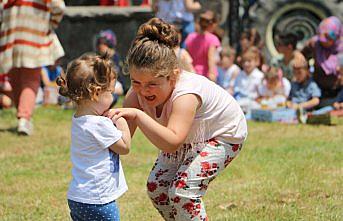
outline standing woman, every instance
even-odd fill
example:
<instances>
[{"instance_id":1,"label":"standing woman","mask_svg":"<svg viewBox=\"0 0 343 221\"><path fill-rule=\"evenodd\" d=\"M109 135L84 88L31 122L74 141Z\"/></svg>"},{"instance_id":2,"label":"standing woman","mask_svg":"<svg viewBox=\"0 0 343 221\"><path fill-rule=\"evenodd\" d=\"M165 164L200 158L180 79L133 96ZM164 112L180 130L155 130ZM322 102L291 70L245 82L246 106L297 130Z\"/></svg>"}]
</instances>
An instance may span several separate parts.
<instances>
[{"instance_id":1,"label":"standing woman","mask_svg":"<svg viewBox=\"0 0 343 221\"><path fill-rule=\"evenodd\" d=\"M18 133L25 135L31 135L33 131L33 126L31 120L35 104L36 95L40 84L41 68L43 66L53 65L57 59L64 55L63 49L54 31L62 18L65 5L63 0L30 0L26 1L12 0L5 0L1 2L0 23L0 73L9 73L9 77L13 92L13 100L17 109L18 127Z\"/></svg>"},{"instance_id":2,"label":"standing woman","mask_svg":"<svg viewBox=\"0 0 343 221\"><path fill-rule=\"evenodd\" d=\"M215 82L218 75L218 72L216 64L216 57L220 57L217 49L222 45L216 35L212 34L214 31L217 24L217 17L213 11L208 10L201 14L199 21L200 29L198 33L196 32L189 34L185 41L186 47L193 60L193 65L196 73L204 76Z\"/></svg>"},{"instance_id":3,"label":"standing woman","mask_svg":"<svg viewBox=\"0 0 343 221\"><path fill-rule=\"evenodd\" d=\"M177 31L170 25L157 18L153 18L139 28L137 35L128 53L127 62L132 84L132 88L128 93L124 102L124 108L110 110L107 116L115 120L123 115L128 121L132 136L137 126L152 143L161 151L153 167L147 182L148 194L153 204L165 220L176 220L180 221L197 220L208 220L204 204L202 199L210 183L238 154L247 135L247 124L243 113L239 106L232 96L219 86L202 76L180 70L175 53L173 49L178 43Z\"/></svg>"}]
</instances>

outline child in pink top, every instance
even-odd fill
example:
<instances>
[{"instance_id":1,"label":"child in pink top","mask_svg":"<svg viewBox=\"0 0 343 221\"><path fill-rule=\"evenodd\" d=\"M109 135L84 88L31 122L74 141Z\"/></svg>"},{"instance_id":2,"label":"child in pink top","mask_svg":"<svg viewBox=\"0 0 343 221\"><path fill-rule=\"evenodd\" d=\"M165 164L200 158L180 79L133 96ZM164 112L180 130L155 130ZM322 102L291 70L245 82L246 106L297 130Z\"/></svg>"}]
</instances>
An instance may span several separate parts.
<instances>
[{"instance_id":1,"label":"child in pink top","mask_svg":"<svg viewBox=\"0 0 343 221\"><path fill-rule=\"evenodd\" d=\"M190 54L193 60L193 65L197 74L203 75L213 81L216 81L216 76L217 78L218 72L216 67L215 54L217 53L217 49L220 45L220 41L219 41L218 37L210 32L213 32L216 25L217 20L214 13L211 11L207 11L200 15L200 19L199 23L200 27L200 33L191 33L186 39L186 47Z\"/></svg>"}]
</instances>

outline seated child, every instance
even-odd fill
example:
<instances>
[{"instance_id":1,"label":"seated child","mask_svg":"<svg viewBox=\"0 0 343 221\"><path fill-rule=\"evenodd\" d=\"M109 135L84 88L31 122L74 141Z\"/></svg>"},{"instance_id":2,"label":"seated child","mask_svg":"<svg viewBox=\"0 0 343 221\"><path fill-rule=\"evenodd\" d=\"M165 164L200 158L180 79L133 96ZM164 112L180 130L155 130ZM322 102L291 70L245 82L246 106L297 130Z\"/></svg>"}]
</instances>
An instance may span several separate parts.
<instances>
[{"instance_id":1,"label":"seated child","mask_svg":"<svg viewBox=\"0 0 343 221\"><path fill-rule=\"evenodd\" d=\"M219 73L222 73L222 78L220 86L221 86L226 90L232 95L233 95L234 87L234 82L238 75L241 70L238 65L237 66L234 62L236 57L236 50L229 46L224 46L221 51L220 54L220 60Z\"/></svg>"},{"instance_id":2,"label":"seated child","mask_svg":"<svg viewBox=\"0 0 343 221\"><path fill-rule=\"evenodd\" d=\"M119 220L119 212L116 201L123 193L127 191L127 186L120 160L119 155L128 154L130 149L131 137L127 122L123 117L113 122L109 118L102 116L109 108L113 100L112 93L114 89L116 74L108 56L84 55L69 64L65 75L60 76L57 80L57 84L61 87L59 91L61 95L69 98L76 103L76 111L72 118L71 135L71 146L72 178L67 195L71 218L74 220L99 220L99 216L104 220ZM87 214L86 217L81 214Z\"/></svg>"},{"instance_id":3,"label":"seated child","mask_svg":"<svg viewBox=\"0 0 343 221\"><path fill-rule=\"evenodd\" d=\"M271 108L271 109L279 107L285 106L285 104L289 95L291 89L291 85L289 81L285 78L282 75L282 70L278 68L272 67L271 67L265 75L262 84L258 86L259 99L258 97L257 100L261 105L262 107Z\"/></svg>"},{"instance_id":4,"label":"seated child","mask_svg":"<svg viewBox=\"0 0 343 221\"><path fill-rule=\"evenodd\" d=\"M62 68L59 64L59 59L54 65L46 66L42 67L41 78L42 86L43 87L39 88L43 90L43 104L57 104L58 102L58 87L56 83L56 81L57 77L61 75L63 73L63 69Z\"/></svg>"},{"instance_id":5,"label":"seated child","mask_svg":"<svg viewBox=\"0 0 343 221\"><path fill-rule=\"evenodd\" d=\"M117 40L115 33L111 30L110 29L106 29L99 32L96 36L96 46L95 44L97 54L102 55L106 54L107 52L111 58L113 62L116 73L118 73L118 79L116 82L115 89L112 95L113 95L113 102L111 106L113 106L117 103L119 96L124 94L124 90L123 85L121 82L123 82L122 75L122 62L120 56L116 50Z\"/></svg>"},{"instance_id":6,"label":"seated child","mask_svg":"<svg viewBox=\"0 0 343 221\"><path fill-rule=\"evenodd\" d=\"M263 72L260 71L257 66L259 65L260 59L258 51L255 47L251 47L243 54L242 58L243 70L240 72L235 80L234 87L234 96L242 108L245 113L249 113L251 109L258 108L259 106L257 102L255 101L258 97L258 87L261 83L264 76Z\"/></svg>"},{"instance_id":7,"label":"seated child","mask_svg":"<svg viewBox=\"0 0 343 221\"><path fill-rule=\"evenodd\" d=\"M177 59L178 59L180 68L186 71L190 72L195 73L195 71L192 62L193 64L193 60L191 56L186 49L182 48L181 47L181 43L182 35L180 27L176 25L173 25L178 34L178 41L179 43L174 49Z\"/></svg>"},{"instance_id":8,"label":"seated child","mask_svg":"<svg viewBox=\"0 0 343 221\"><path fill-rule=\"evenodd\" d=\"M287 103L287 107L297 110L311 110L319 104L319 98L321 95L321 91L318 86L310 76L309 67L307 61L305 65L299 66L293 66L295 80L291 84L291 91Z\"/></svg>"}]
</instances>

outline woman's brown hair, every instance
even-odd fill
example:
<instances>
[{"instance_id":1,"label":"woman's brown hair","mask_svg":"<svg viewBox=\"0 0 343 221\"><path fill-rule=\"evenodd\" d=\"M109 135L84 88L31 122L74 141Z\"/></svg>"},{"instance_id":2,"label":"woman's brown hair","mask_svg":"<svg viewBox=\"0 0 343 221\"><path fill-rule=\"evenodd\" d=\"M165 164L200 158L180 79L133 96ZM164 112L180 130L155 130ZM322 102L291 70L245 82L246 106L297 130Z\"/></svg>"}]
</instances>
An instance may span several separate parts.
<instances>
[{"instance_id":1,"label":"woman's brown hair","mask_svg":"<svg viewBox=\"0 0 343 221\"><path fill-rule=\"evenodd\" d=\"M142 69L147 69L148 71L156 74L156 77L170 77L174 79L178 78L174 74L173 70L178 67L178 62L177 58L173 49L178 46L179 42L179 37L177 32L173 26L169 24L158 18L152 18L147 22L141 25L138 30L136 37L133 42L130 48L127 56L126 63L129 69L133 68Z\"/></svg>"},{"instance_id":2,"label":"woman's brown hair","mask_svg":"<svg viewBox=\"0 0 343 221\"><path fill-rule=\"evenodd\" d=\"M106 90L111 86L111 82L116 78L116 74L114 70L113 65L110 58L108 54L102 55L102 56L91 54L85 54L69 63L65 74L58 77L56 81L60 87L59 92L61 95L69 98L75 102L78 103L83 100L89 99L92 100L97 100L98 94Z\"/></svg>"}]
</instances>

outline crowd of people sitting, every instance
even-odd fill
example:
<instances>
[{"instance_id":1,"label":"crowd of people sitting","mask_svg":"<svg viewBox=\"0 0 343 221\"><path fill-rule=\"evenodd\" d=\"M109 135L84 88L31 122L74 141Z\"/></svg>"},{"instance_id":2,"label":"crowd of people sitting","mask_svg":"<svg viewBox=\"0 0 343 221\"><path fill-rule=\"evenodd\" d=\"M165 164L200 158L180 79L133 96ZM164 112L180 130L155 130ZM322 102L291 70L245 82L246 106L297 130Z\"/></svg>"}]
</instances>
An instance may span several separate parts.
<instances>
[{"instance_id":1,"label":"crowd of people sitting","mask_svg":"<svg viewBox=\"0 0 343 221\"><path fill-rule=\"evenodd\" d=\"M275 37L276 47L279 55L267 60L264 54L264 44L256 28L251 28L241 33L240 42L238 50L222 42L222 33L218 31L218 18L213 11L208 10L200 14L196 20L193 13L201 10L200 2L190 1L166 1L162 0L152 2L157 17L174 24L179 33L179 47L175 48L175 52L179 60L180 66L184 70L202 75L217 83L230 93L238 102L249 119L252 109L259 109L292 108L300 113L309 112L320 113L343 108L342 76L343 54L342 40L343 34L342 22L335 16L324 19L319 25L317 35L310 39L302 49L297 48L298 36L294 33L281 33ZM73 107L71 103L62 97L58 98L56 79L63 71L60 65L57 61L56 64L42 69L41 84L40 92L38 92L37 102L42 104L57 103L63 104L65 108ZM115 33L108 29L98 33L95 38L95 52L99 54L109 53L116 67L116 71L122 76L123 59L119 56L116 50L117 41ZM5 108L11 107L11 99L8 95L11 90L7 75L1 75L0 86L2 93L0 97L0 107ZM125 93L122 79L117 80L113 106L117 101L119 96Z\"/></svg>"}]
</instances>

